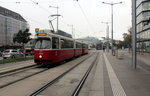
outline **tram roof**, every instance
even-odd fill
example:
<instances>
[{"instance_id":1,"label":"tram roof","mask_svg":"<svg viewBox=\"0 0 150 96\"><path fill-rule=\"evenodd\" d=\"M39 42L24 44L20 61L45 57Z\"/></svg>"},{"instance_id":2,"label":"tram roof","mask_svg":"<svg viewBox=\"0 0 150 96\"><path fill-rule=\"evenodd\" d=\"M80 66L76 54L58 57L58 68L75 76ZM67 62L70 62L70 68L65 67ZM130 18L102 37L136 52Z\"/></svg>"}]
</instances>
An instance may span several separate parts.
<instances>
[{"instance_id":1,"label":"tram roof","mask_svg":"<svg viewBox=\"0 0 150 96\"><path fill-rule=\"evenodd\" d=\"M41 31L37 32L37 36L40 37L52 37L50 36L55 37L59 37L65 39L71 40L79 43L82 43L87 44L85 42L71 38L57 34L51 32L51 30L39 30ZM38 36L38 34L39 34L39 35Z\"/></svg>"}]
</instances>

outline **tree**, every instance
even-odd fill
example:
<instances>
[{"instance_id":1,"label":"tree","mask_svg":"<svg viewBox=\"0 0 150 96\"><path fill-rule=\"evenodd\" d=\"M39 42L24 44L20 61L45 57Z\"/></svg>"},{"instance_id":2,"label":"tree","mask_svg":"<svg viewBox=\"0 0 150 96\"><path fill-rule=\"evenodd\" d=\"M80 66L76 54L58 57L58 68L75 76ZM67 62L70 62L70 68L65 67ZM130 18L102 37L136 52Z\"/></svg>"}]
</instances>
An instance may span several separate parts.
<instances>
[{"instance_id":1,"label":"tree","mask_svg":"<svg viewBox=\"0 0 150 96\"><path fill-rule=\"evenodd\" d=\"M129 52L131 48L131 28L129 28L128 31L128 33L123 33L124 42L123 40L123 42L124 46L129 48Z\"/></svg>"},{"instance_id":2,"label":"tree","mask_svg":"<svg viewBox=\"0 0 150 96\"><path fill-rule=\"evenodd\" d=\"M18 30L20 31L18 33L14 35L13 42L15 43L16 42L22 44L23 44L27 43L30 39L30 37L31 33L29 33L29 29L26 29L26 30L22 32L22 30Z\"/></svg>"}]
</instances>

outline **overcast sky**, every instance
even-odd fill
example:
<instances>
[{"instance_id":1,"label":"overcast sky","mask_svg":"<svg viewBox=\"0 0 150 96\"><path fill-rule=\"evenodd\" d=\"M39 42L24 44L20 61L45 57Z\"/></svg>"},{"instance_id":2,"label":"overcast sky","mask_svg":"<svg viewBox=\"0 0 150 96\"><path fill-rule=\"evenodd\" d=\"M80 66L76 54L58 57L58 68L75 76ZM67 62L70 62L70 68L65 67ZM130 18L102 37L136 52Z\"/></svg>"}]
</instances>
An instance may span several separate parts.
<instances>
[{"instance_id":1,"label":"overcast sky","mask_svg":"<svg viewBox=\"0 0 150 96\"><path fill-rule=\"evenodd\" d=\"M66 32L71 34L71 27L67 25L73 25L76 39L77 38L85 37L87 36L91 36L99 38L107 36L106 35L106 24L102 24L101 22L111 22L111 11L111 6L106 4L102 4L102 2L107 2L109 3L114 2L114 3L122 1L124 3L120 4L114 5L114 39L121 40L123 38L122 34L127 32L128 29L131 25L131 0L78 0L78 2L74 0L0 0L0 5L8 9L16 12L20 14L26 19L30 26L30 32L34 35L35 31L34 33L35 28L46 29L50 28L49 27L48 19L53 19L52 17L48 18L51 15L56 14L56 8L51 8L48 6L58 6L59 8L59 14L62 15L59 19L59 29L66 31ZM56 29L56 20L55 21L54 19L53 24ZM109 36L111 36L111 23L110 24L110 32ZM33 3L38 1L38 4ZM21 3L16 3L16 2L20 2Z\"/></svg>"}]
</instances>

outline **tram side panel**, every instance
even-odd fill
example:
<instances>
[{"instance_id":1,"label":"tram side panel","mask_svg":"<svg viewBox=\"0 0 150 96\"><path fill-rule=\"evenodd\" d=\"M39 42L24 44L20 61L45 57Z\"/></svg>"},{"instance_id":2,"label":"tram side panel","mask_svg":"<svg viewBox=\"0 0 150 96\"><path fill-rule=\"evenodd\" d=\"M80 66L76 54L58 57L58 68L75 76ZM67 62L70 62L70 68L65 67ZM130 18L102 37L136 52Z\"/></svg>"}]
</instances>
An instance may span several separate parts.
<instances>
[{"instance_id":1,"label":"tram side panel","mask_svg":"<svg viewBox=\"0 0 150 96\"><path fill-rule=\"evenodd\" d=\"M83 48L82 51L83 56L84 54L88 54L88 49Z\"/></svg>"},{"instance_id":2,"label":"tram side panel","mask_svg":"<svg viewBox=\"0 0 150 96\"><path fill-rule=\"evenodd\" d=\"M81 42L77 42L76 40L75 45L75 56L77 57L81 55L82 55L82 43Z\"/></svg>"},{"instance_id":3,"label":"tram side panel","mask_svg":"<svg viewBox=\"0 0 150 96\"><path fill-rule=\"evenodd\" d=\"M81 55L82 55L82 48L80 49L75 49L75 57L77 57Z\"/></svg>"},{"instance_id":4,"label":"tram side panel","mask_svg":"<svg viewBox=\"0 0 150 96\"><path fill-rule=\"evenodd\" d=\"M59 61L62 61L73 58L74 56L74 49L67 49L65 50L60 50L58 51L58 55Z\"/></svg>"},{"instance_id":5,"label":"tram side panel","mask_svg":"<svg viewBox=\"0 0 150 96\"><path fill-rule=\"evenodd\" d=\"M64 58L66 61L66 59L70 59L73 58L75 53L74 52L74 41L72 39L60 38L60 51L61 49L60 55L61 53L60 58Z\"/></svg>"},{"instance_id":6,"label":"tram side panel","mask_svg":"<svg viewBox=\"0 0 150 96\"><path fill-rule=\"evenodd\" d=\"M82 46L82 54L85 55L83 54L88 54L88 44L83 43Z\"/></svg>"}]
</instances>

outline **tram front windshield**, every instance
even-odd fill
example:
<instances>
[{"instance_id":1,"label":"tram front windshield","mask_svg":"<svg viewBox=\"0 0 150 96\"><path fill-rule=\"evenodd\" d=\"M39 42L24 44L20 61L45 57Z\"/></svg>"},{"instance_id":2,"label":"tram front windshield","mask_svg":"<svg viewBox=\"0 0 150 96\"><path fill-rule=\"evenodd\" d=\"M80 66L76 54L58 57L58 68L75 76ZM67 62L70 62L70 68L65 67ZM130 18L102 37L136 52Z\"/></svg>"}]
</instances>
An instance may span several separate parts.
<instances>
[{"instance_id":1,"label":"tram front windshield","mask_svg":"<svg viewBox=\"0 0 150 96\"><path fill-rule=\"evenodd\" d=\"M38 38L36 41L35 45L35 49L50 49L51 47L51 42L50 38Z\"/></svg>"}]
</instances>

